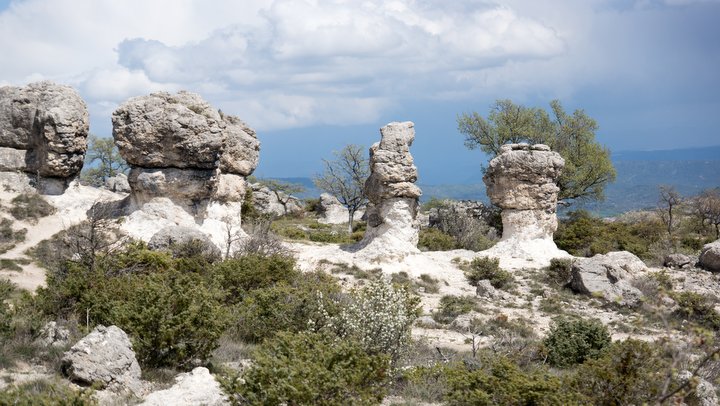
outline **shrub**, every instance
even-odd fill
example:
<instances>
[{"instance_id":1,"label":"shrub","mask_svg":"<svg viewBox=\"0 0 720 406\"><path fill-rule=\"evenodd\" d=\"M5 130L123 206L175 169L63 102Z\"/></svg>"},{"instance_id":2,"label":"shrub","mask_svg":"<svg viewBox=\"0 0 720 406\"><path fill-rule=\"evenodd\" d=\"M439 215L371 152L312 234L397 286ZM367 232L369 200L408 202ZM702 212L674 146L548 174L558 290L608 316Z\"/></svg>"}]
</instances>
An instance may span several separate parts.
<instances>
[{"instance_id":1,"label":"shrub","mask_svg":"<svg viewBox=\"0 0 720 406\"><path fill-rule=\"evenodd\" d=\"M42 197L36 193L24 193L18 195L11 200L12 207L11 207L10 212L15 219L22 220L37 221L38 219L52 214L56 209L51 205Z\"/></svg>"},{"instance_id":2,"label":"shrub","mask_svg":"<svg viewBox=\"0 0 720 406\"><path fill-rule=\"evenodd\" d=\"M26 229L16 230L12 229L13 222L9 219L3 217L0 221L0 253L3 253L15 246L15 244L24 241L26 236L27 231Z\"/></svg>"},{"instance_id":3,"label":"shrub","mask_svg":"<svg viewBox=\"0 0 720 406\"><path fill-rule=\"evenodd\" d=\"M418 248L424 251L448 251L457 248L457 242L454 237L436 228L425 228L420 230L419 235Z\"/></svg>"},{"instance_id":4,"label":"shrub","mask_svg":"<svg viewBox=\"0 0 720 406\"><path fill-rule=\"evenodd\" d=\"M266 256L258 254L250 254L219 262L213 267L212 274L227 293L226 300L227 304L235 304L240 302L245 294L253 289L266 288L282 283L290 283L298 278L300 274L295 268L295 261L293 257L282 255L274 255Z\"/></svg>"},{"instance_id":5,"label":"shrub","mask_svg":"<svg viewBox=\"0 0 720 406\"><path fill-rule=\"evenodd\" d=\"M259 342L272 336L279 331L299 332L307 329L309 321L324 317L321 313L321 308L329 315L337 314L336 304L335 300L341 291L340 286L334 278L322 272L316 272L299 275L291 281L249 291L238 305L234 307L233 324L233 332L241 339L252 342Z\"/></svg>"},{"instance_id":6,"label":"shrub","mask_svg":"<svg viewBox=\"0 0 720 406\"><path fill-rule=\"evenodd\" d=\"M545 270L548 281L560 287L565 287L572 281L572 260L565 258L552 258L550 264Z\"/></svg>"},{"instance_id":7,"label":"shrub","mask_svg":"<svg viewBox=\"0 0 720 406\"><path fill-rule=\"evenodd\" d=\"M601 358L588 360L576 370L574 374L568 378L568 386L574 391L584 396L589 400L588 404L605 405L631 405L654 404L662 390L662 386L666 379L670 365L667 360L663 359L658 348L652 344L637 340L629 339L625 341L613 343Z\"/></svg>"},{"instance_id":8,"label":"shrub","mask_svg":"<svg viewBox=\"0 0 720 406\"><path fill-rule=\"evenodd\" d=\"M13 386L0 390L0 405L28 406L47 405L70 406L92 406L98 404L97 400L92 396L92 390L86 389L75 391L63 384L58 384L42 380L38 381L28 382L18 386Z\"/></svg>"},{"instance_id":9,"label":"shrub","mask_svg":"<svg viewBox=\"0 0 720 406\"><path fill-rule=\"evenodd\" d=\"M280 333L274 338L266 341L258 348L253 365L241 378L231 375L220 379L221 387L230 397L233 404L302 405L378 405L384 396L388 379L389 356L381 354L368 354L360 344L351 339L339 340L322 334L305 332L296 334Z\"/></svg>"},{"instance_id":10,"label":"shrub","mask_svg":"<svg viewBox=\"0 0 720 406\"><path fill-rule=\"evenodd\" d=\"M15 286L9 281L4 279L0 279L0 337L6 337L11 331L11 325L12 321L11 308L7 301L15 290Z\"/></svg>"},{"instance_id":11,"label":"shrub","mask_svg":"<svg viewBox=\"0 0 720 406\"><path fill-rule=\"evenodd\" d=\"M439 280L435 278L428 274L421 274L418 281L416 283L418 286L423 288L425 293L439 293Z\"/></svg>"},{"instance_id":12,"label":"shrub","mask_svg":"<svg viewBox=\"0 0 720 406\"><path fill-rule=\"evenodd\" d=\"M608 330L599 320L570 319L560 318L555 321L543 343L547 353L547 359L549 364L560 367L566 367L583 363L586 359L596 358L601 354L602 350L610 344L611 340Z\"/></svg>"},{"instance_id":13,"label":"shrub","mask_svg":"<svg viewBox=\"0 0 720 406\"><path fill-rule=\"evenodd\" d=\"M332 332L342 339L351 339L357 341L369 354L385 354L390 356L395 363L406 350L410 341L411 327L418 313L419 297L410 294L403 286L394 286L379 278L358 289L353 289L348 297L346 302L342 304L336 316L329 315L323 328Z\"/></svg>"},{"instance_id":14,"label":"shrub","mask_svg":"<svg viewBox=\"0 0 720 406\"><path fill-rule=\"evenodd\" d=\"M453 237L456 242L456 247L476 251L480 251L491 247L494 243L498 231L487 224L485 220L470 215L461 208L447 201L441 201L437 206L438 219L433 226L444 233Z\"/></svg>"},{"instance_id":15,"label":"shrub","mask_svg":"<svg viewBox=\"0 0 720 406\"><path fill-rule=\"evenodd\" d=\"M499 267L499 260L495 258L480 257L472 260L464 269L466 278L472 286L477 286L480 280L488 280L493 287L501 289L505 289L511 286L514 281L512 274L504 270Z\"/></svg>"},{"instance_id":16,"label":"shrub","mask_svg":"<svg viewBox=\"0 0 720 406\"><path fill-rule=\"evenodd\" d=\"M534 371L522 371L516 365L506 358L492 355L482 357L480 363L482 367L474 369L470 368L464 364L456 364L446 372L449 389L445 399L448 405L454 406L505 405L557 405L584 404L580 397L566 390L562 380L541 369Z\"/></svg>"},{"instance_id":17,"label":"shrub","mask_svg":"<svg viewBox=\"0 0 720 406\"><path fill-rule=\"evenodd\" d=\"M459 316L459 315L469 313L477 308L477 303L475 297L471 296L463 296L463 297L451 295L444 295L440 301L438 311L433 314L433 319L440 323L449 323Z\"/></svg>"},{"instance_id":18,"label":"shrub","mask_svg":"<svg viewBox=\"0 0 720 406\"><path fill-rule=\"evenodd\" d=\"M682 318L691 320L697 323L713 330L720 330L720 314L715 309L712 302L707 296L694 292L688 292L672 293L673 299L677 302L678 308L676 311L676 315Z\"/></svg>"}]
</instances>

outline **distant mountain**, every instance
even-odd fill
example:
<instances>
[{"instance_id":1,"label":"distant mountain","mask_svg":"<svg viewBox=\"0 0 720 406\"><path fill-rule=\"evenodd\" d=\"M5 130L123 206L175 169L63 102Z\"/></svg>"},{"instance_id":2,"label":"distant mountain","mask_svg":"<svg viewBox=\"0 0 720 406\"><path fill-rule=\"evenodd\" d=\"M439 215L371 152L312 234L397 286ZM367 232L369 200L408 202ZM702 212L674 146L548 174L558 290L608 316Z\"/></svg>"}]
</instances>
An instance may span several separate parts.
<instances>
[{"instance_id":1,"label":"distant mountain","mask_svg":"<svg viewBox=\"0 0 720 406\"><path fill-rule=\"evenodd\" d=\"M574 206L585 208L601 215L613 215L632 210L655 207L657 205L659 185L672 185L684 196L694 195L707 188L720 187L720 146L650 151L621 151L613 154L612 159L617 172L617 180L606 188L606 201ZM487 202L484 184L480 182L481 174L478 170L478 177L468 179L469 183L457 184L441 184L437 185L419 184L423 191L422 202L434 197L439 198L478 200ZM310 178L280 178L284 181L301 184L306 187L306 192L299 197L317 197L321 192L315 188Z\"/></svg>"}]
</instances>

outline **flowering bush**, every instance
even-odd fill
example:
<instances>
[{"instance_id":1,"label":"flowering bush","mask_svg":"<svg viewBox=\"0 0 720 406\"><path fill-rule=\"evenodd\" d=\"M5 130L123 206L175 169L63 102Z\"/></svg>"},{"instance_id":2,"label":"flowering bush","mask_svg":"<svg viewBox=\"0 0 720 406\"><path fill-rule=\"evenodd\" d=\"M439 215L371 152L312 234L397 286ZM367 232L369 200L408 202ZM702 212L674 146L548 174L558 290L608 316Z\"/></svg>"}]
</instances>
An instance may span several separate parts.
<instances>
[{"instance_id":1,"label":"flowering bush","mask_svg":"<svg viewBox=\"0 0 720 406\"><path fill-rule=\"evenodd\" d=\"M323 328L332 331L341 339L350 338L358 342L369 354L387 354L395 362L409 345L411 327L418 312L419 298L409 293L404 287L394 286L379 278L369 282L366 286L351 291L349 296L337 315L333 316L326 313L326 318Z\"/></svg>"}]
</instances>

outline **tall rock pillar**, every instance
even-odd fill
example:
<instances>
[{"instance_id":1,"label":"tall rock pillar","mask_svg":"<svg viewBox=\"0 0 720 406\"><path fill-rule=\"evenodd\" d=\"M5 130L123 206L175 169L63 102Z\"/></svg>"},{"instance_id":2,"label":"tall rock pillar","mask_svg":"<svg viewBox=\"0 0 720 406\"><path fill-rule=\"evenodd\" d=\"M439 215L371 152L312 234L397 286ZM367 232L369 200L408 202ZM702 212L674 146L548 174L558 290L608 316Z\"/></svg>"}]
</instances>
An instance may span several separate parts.
<instances>
[{"instance_id":1,"label":"tall rock pillar","mask_svg":"<svg viewBox=\"0 0 720 406\"><path fill-rule=\"evenodd\" d=\"M410 122L392 122L381 128L381 141L370 147L370 164L371 174L364 185L369 202L366 213L367 221L367 228L364 239L357 246L363 253L378 259L392 259L420 251L417 248L419 225L416 219L418 208L418 199L422 192L414 183L417 179L417 170L409 150L415 137L414 124Z\"/></svg>"}]
</instances>

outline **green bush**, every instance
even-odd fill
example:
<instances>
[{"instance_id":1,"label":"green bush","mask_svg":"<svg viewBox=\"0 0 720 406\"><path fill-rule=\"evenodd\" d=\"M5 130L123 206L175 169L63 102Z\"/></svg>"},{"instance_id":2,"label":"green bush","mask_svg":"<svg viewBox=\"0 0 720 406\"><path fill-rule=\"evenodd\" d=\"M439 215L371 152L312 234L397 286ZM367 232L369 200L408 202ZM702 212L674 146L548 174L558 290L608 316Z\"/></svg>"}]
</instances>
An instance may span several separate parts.
<instances>
[{"instance_id":1,"label":"green bush","mask_svg":"<svg viewBox=\"0 0 720 406\"><path fill-rule=\"evenodd\" d=\"M493 287L500 289L505 289L510 287L515 282L512 274L504 270L499 267L499 260L495 258L480 257L472 260L464 269L467 280L473 286L477 286L480 280L488 280Z\"/></svg>"},{"instance_id":2,"label":"green bush","mask_svg":"<svg viewBox=\"0 0 720 406\"><path fill-rule=\"evenodd\" d=\"M440 301L438 311L433 313L433 319L440 323L449 323L459 316L459 315L468 313L477 309L477 302L474 296L464 296L444 295Z\"/></svg>"},{"instance_id":3,"label":"green bush","mask_svg":"<svg viewBox=\"0 0 720 406\"><path fill-rule=\"evenodd\" d=\"M419 235L418 248L424 251L445 251L452 250L457 248L457 242L454 237L436 228L424 228L420 230Z\"/></svg>"},{"instance_id":4,"label":"green bush","mask_svg":"<svg viewBox=\"0 0 720 406\"><path fill-rule=\"evenodd\" d=\"M677 302L678 308L675 313L678 317L691 320L710 329L715 330L720 329L720 314L716 311L712 302L707 296L694 292L687 292L674 293L670 296Z\"/></svg>"},{"instance_id":5,"label":"green bush","mask_svg":"<svg viewBox=\"0 0 720 406\"><path fill-rule=\"evenodd\" d=\"M22 220L37 221L37 219L47 216L55 212L55 208L51 205L42 197L36 193L25 193L15 196L11 201L12 206L10 212L15 219Z\"/></svg>"},{"instance_id":6,"label":"green bush","mask_svg":"<svg viewBox=\"0 0 720 406\"><path fill-rule=\"evenodd\" d=\"M382 354L369 355L360 344L351 339L342 340L316 333L305 332L296 334L280 333L274 338L266 341L258 348L253 365L242 377L242 381L238 376L228 376L220 379L222 388L230 397L233 404L300 405L378 405L384 397L388 381L389 357Z\"/></svg>"},{"instance_id":7,"label":"green bush","mask_svg":"<svg viewBox=\"0 0 720 406\"><path fill-rule=\"evenodd\" d=\"M13 222L9 219L3 217L0 221L0 253L3 253L15 246L15 244L21 242L25 240L27 231L26 229L16 230L12 229Z\"/></svg>"},{"instance_id":8,"label":"green bush","mask_svg":"<svg viewBox=\"0 0 720 406\"><path fill-rule=\"evenodd\" d=\"M0 279L0 337L6 338L12 329L11 322L12 324L12 315L10 306L7 302L14 291L16 286L6 279Z\"/></svg>"},{"instance_id":9,"label":"green bush","mask_svg":"<svg viewBox=\"0 0 720 406\"><path fill-rule=\"evenodd\" d=\"M494 355L481 357L479 364L483 367L474 369L462 364L457 364L447 370L447 384L449 388L445 398L448 405L455 406L509 405L562 405L585 404L580 397L566 389L563 380L543 370L523 371L516 365L506 358Z\"/></svg>"},{"instance_id":10,"label":"green bush","mask_svg":"<svg viewBox=\"0 0 720 406\"><path fill-rule=\"evenodd\" d=\"M545 348L547 352L547 360L549 364L560 367L567 367L585 362L587 359L596 358L601 354L603 349L612 342L607 328L598 320L571 319L560 318L555 321L543 342Z\"/></svg>"},{"instance_id":11,"label":"green bush","mask_svg":"<svg viewBox=\"0 0 720 406\"><path fill-rule=\"evenodd\" d=\"M599 359L591 359L579 366L567 380L570 389L590 400L587 404L604 405L633 405L656 404L657 398L662 392L670 366L669 362L662 357L659 348L652 344L637 340L628 339L624 341L613 343Z\"/></svg>"},{"instance_id":12,"label":"green bush","mask_svg":"<svg viewBox=\"0 0 720 406\"><path fill-rule=\"evenodd\" d=\"M309 320L316 320L326 315L320 313L322 308L327 315L338 313L335 299L339 296L341 289L335 278L321 272L313 272L299 275L291 281L249 291L244 296L242 301L234 307L232 332L244 341L259 342L281 331L297 332L307 330Z\"/></svg>"},{"instance_id":13,"label":"green bush","mask_svg":"<svg viewBox=\"0 0 720 406\"><path fill-rule=\"evenodd\" d=\"M93 406L98 404L96 400L92 397L92 390L84 389L76 391L63 384L55 384L45 381L33 381L17 386L13 386L0 390L0 405L27 406Z\"/></svg>"},{"instance_id":14,"label":"green bush","mask_svg":"<svg viewBox=\"0 0 720 406\"><path fill-rule=\"evenodd\" d=\"M261 288L266 288L283 283L287 284L293 282L300 276L300 272L295 269L295 261L293 257L282 255L274 255L266 256L258 254L250 254L216 263L213 268L212 273L219 283L227 293L226 300L227 304L235 304L240 302L248 291Z\"/></svg>"},{"instance_id":15,"label":"green bush","mask_svg":"<svg viewBox=\"0 0 720 406\"><path fill-rule=\"evenodd\" d=\"M565 258L552 258L550 264L545 270L548 281L560 287L565 287L572 281L572 260Z\"/></svg>"},{"instance_id":16,"label":"green bush","mask_svg":"<svg viewBox=\"0 0 720 406\"><path fill-rule=\"evenodd\" d=\"M37 291L38 303L45 313L56 318L71 318L84 321L88 315L92 324L116 325L129 334L139 359L145 366L187 366L193 359L206 359L216 346L219 338L228 325L228 313L224 302L225 294L218 283L206 275L177 269L180 263L167 253L146 250L143 243L127 246L126 251L113 255L112 259L103 260L99 258L95 269L91 270L79 264L69 264L65 273L51 273L47 279L47 288L42 288Z\"/></svg>"}]
</instances>

